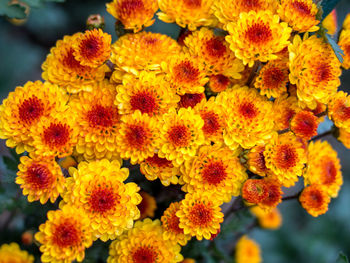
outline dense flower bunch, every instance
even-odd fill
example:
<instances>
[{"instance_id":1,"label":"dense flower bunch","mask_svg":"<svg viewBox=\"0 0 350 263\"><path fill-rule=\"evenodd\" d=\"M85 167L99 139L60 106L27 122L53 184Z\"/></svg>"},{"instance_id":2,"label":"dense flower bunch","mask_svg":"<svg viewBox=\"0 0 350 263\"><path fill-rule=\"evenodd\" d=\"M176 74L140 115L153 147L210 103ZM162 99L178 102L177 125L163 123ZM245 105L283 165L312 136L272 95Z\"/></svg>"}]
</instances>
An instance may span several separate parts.
<instances>
[{"instance_id":1,"label":"dense flower bunch","mask_svg":"<svg viewBox=\"0 0 350 263\"><path fill-rule=\"evenodd\" d=\"M105 241L112 240L107 262L149 263L164 262L194 262L179 253L191 238L212 240L219 234L224 218L223 204L242 198L262 228L275 229L281 225L282 218L276 207L282 200L282 187L292 187L303 177L305 187L298 197L302 206L313 216L324 215L332 198L336 198L342 184L341 166L336 152L328 142L315 141L318 127L326 115L333 121L345 146L350 147L350 96L339 90L341 67L350 68L350 26L345 24L338 43L345 51L344 63L339 61L330 45L324 39L312 33L319 29L318 7L310 0L255 1L167 0L115 0L107 5L107 11L118 20L117 26L123 25L127 33L112 44L111 36L100 29L87 30L59 40L51 50L42 66L42 81L28 82L9 94L0 107L0 137L19 153L30 153L21 158L16 180L30 202L39 201L43 204L60 200L58 209L47 214L47 221L40 226L35 238L40 244L43 262L60 262L83 261L85 249L98 239ZM156 199L140 189L139 185L130 181L129 173L138 168L148 181L159 179L163 186L180 185L178 195L158 219L151 220L157 207ZM244 236L237 243L236 262L261 262L260 250L256 243ZM154 23L153 16L159 7L158 19L168 23L175 22L183 28L178 41L159 33L140 31Z\"/></svg>"}]
</instances>

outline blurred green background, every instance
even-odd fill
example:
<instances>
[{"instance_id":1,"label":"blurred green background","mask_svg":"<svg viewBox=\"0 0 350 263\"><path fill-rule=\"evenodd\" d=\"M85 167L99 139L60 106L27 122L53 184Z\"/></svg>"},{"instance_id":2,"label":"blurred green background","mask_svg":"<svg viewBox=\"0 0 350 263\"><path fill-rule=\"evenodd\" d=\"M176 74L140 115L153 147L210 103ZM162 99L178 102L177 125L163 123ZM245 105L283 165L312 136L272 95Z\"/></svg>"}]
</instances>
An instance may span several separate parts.
<instances>
[{"instance_id":1,"label":"blurred green background","mask_svg":"<svg viewBox=\"0 0 350 263\"><path fill-rule=\"evenodd\" d=\"M304 211L295 200L285 202L279 206L283 216L283 227L277 231L254 230L250 235L261 245L264 262L273 263L335 263L340 250L350 256L350 152L334 139L328 138L338 152L341 159L344 180L344 184L338 198L332 200L327 214L314 219ZM27 23L21 26L15 26L3 17L0 17L0 101L6 98L8 93L29 80L34 81L41 78L41 65L52 46L65 35L84 30L86 18L91 14L100 14L105 17L106 25L105 31L111 34L115 40L113 17L106 13L105 8L106 1L69 0L64 3L47 3L40 8L31 9ZM27 204L25 198L19 197L24 210L41 222L30 222L26 219L16 218L17 222L12 222L7 229L0 230L0 245L5 242L14 241L20 243L20 234L27 228L44 222L45 213L38 217L41 206L37 204ZM18 191L18 186L13 184L14 174L5 173L4 164L0 162L0 196L6 197L6 191ZM146 30L164 33L176 38L179 32L179 27L158 21L154 25ZM350 12L350 1L343 0L337 5L338 21L338 28L342 23L345 15ZM343 71L341 90L350 91L350 71ZM0 200L0 225L9 212L5 210L9 207L8 200ZM0 155L9 155L3 141L0 141ZM31 250L35 253L35 246L23 247L26 249ZM288 191L293 194L294 190Z\"/></svg>"}]
</instances>

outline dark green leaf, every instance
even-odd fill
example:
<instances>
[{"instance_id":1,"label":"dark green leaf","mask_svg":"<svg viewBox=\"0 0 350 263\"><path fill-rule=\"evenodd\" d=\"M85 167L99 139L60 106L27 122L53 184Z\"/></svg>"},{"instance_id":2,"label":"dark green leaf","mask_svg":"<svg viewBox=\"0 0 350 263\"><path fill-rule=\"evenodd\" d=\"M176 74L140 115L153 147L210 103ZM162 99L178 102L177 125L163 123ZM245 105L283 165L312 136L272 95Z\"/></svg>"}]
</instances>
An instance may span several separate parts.
<instances>
[{"instance_id":1,"label":"dark green leaf","mask_svg":"<svg viewBox=\"0 0 350 263\"><path fill-rule=\"evenodd\" d=\"M11 18L23 19L26 18L25 10L26 9L18 4L13 4L9 5L10 0L1 0L0 3L0 15L3 15L8 17Z\"/></svg>"},{"instance_id":2,"label":"dark green leaf","mask_svg":"<svg viewBox=\"0 0 350 263\"><path fill-rule=\"evenodd\" d=\"M329 44L330 44L336 55L339 61L342 63L343 61L344 52L339 46L332 38L329 34L325 34L326 39Z\"/></svg>"},{"instance_id":3,"label":"dark green leaf","mask_svg":"<svg viewBox=\"0 0 350 263\"><path fill-rule=\"evenodd\" d=\"M323 12L322 16L322 20L334 9L340 0L323 0L321 3L322 8Z\"/></svg>"},{"instance_id":4,"label":"dark green leaf","mask_svg":"<svg viewBox=\"0 0 350 263\"><path fill-rule=\"evenodd\" d=\"M18 167L18 162L11 158L7 156L3 156L3 159L4 163L6 166L8 170L17 171Z\"/></svg>"},{"instance_id":5,"label":"dark green leaf","mask_svg":"<svg viewBox=\"0 0 350 263\"><path fill-rule=\"evenodd\" d=\"M342 252L340 252L337 260L336 263L349 263L348 257Z\"/></svg>"}]
</instances>

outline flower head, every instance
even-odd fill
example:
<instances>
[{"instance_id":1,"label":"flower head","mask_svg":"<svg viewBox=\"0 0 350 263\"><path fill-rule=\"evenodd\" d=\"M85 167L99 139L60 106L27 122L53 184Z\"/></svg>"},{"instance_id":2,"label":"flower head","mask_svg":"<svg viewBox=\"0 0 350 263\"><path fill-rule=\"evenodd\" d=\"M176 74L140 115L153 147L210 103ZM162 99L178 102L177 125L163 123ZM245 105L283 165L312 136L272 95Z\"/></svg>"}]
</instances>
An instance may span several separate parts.
<instances>
[{"instance_id":1,"label":"flower head","mask_svg":"<svg viewBox=\"0 0 350 263\"><path fill-rule=\"evenodd\" d=\"M157 208L157 206L155 198L146 192L144 191L140 191L139 195L140 194L142 198L142 200L137 206L140 212L140 217L139 219L141 220L147 217L152 218L154 217L154 213Z\"/></svg>"},{"instance_id":2,"label":"flower head","mask_svg":"<svg viewBox=\"0 0 350 263\"><path fill-rule=\"evenodd\" d=\"M242 189L242 195L243 199L250 203L254 204L258 204L268 197L268 188L265 180L261 179L249 179L244 182Z\"/></svg>"},{"instance_id":3,"label":"flower head","mask_svg":"<svg viewBox=\"0 0 350 263\"><path fill-rule=\"evenodd\" d=\"M0 262L3 263L11 263L9 262L18 263L33 263L34 259L33 255L28 254L28 252L20 249L19 245L16 243L12 243L8 244L2 244L0 247Z\"/></svg>"},{"instance_id":4,"label":"flower head","mask_svg":"<svg viewBox=\"0 0 350 263\"><path fill-rule=\"evenodd\" d=\"M317 135L317 130L319 122L318 118L311 112L309 111L305 111L305 110L297 113L292 119L290 125L290 127L293 132L296 136L304 139L309 140L314 136Z\"/></svg>"},{"instance_id":5,"label":"flower head","mask_svg":"<svg viewBox=\"0 0 350 263\"><path fill-rule=\"evenodd\" d=\"M203 93L187 93L183 95L180 96L180 102L178 103L178 107L181 108L186 108L190 107L193 108L202 101L206 101L205 95L204 91Z\"/></svg>"},{"instance_id":6,"label":"flower head","mask_svg":"<svg viewBox=\"0 0 350 263\"><path fill-rule=\"evenodd\" d=\"M236 245L236 248L235 259L237 263L247 263L245 262L254 263L258 263L262 262L261 253L259 245L253 240L248 238L247 236L242 236L239 240Z\"/></svg>"},{"instance_id":7,"label":"flower head","mask_svg":"<svg viewBox=\"0 0 350 263\"><path fill-rule=\"evenodd\" d=\"M264 157L265 145L263 144L259 144L250 149L247 155L247 161L248 169L254 173L259 175L262 176L266 176L266 175L271 173L271 172L266 166L265 155Z\"/></svg>"},{"instance_id":8,"label":"flower head","mask_svg":"<svg viewBox=\"0 0 350 263\"><path fill-rule=\"evenodd\" d=\"M274 101L273 108L275 124L275 129L277 130L281 130L288 129L290 126L290 122L291 120L297 112L301 111L301 109L298 105L298 98L295 96L291 96L287 97L287 95L282 95L282 96L278 98Z\"/></svg>"},{"instance_id":9,"label":"flower head","mask_svg":"<svg viewBox=\"0 0 350 263\"><path fill-rule=\"evenodd\" d=\"M322 22L322 26L328 31L327 33L334 36L337 31L337 26L338 28L337 21L337 14L336 9L332 9L334 10L326 16Z\"/></svg>"},{"instance_id":10,"label":"flower head","mask_svg":"<svg viewBox=\"0 0 350 263\"><path fill-rule=\"evenodd\" d=\"M349 96L346 92L340 91L333 96L331 98L328 105L328 114L331 120L334 122L335 126L339 127L340 128L344 128L345 130L350 132L350 98Z\"/></svg>"},{"instance_id":11,"label":"flower head","mask_svg":"<svg viewBox=\"0 0 350 263\"><path fill-rule=\"evenodd\" d=\"M344 128L340 128L339 131L339 133L338 140L343 143L343 144L346 148L350 149L350 132L346 131Z\"/></svg>"},{"instance_id":12,"label":"flower head","mask_svg":"<svg viewBox=\"0 0 350 263\"><path fill-rule=\"evenodd\" d=\"M329 203L330 203L330 198L324 186L317 184L313 184L303 189L301 194L299 198L299 200L303 208L311 215L315 217L316 217L323 214L327 212Z\"/></svg>"},{"instance_id":13,"label":"flower head","mask_svg":"<svg viewBox=\"0 0 350 263\"><path fill-rule=\"evenodd\" d=\"M274 230L279 229L282 223L282 216L279 210L276 208L270 211L267 211L263 209L258 206L253 206L255 207L250 208L250 211L257 217L259 225L263 228L266 229Z\"/></svg>"},{"instance_id":14,"label":"flower head","mask_svg":"<svg viewBox=\"0 0 350 263\"><path fill-rule=\"evenodd\" d=\"M229 77L226 76L221 74L217 74L219 75L211 75L209 78L209 87L211 91L217 93L225 90L232 86L232 82Z\"/></svg>"}]
</instances>

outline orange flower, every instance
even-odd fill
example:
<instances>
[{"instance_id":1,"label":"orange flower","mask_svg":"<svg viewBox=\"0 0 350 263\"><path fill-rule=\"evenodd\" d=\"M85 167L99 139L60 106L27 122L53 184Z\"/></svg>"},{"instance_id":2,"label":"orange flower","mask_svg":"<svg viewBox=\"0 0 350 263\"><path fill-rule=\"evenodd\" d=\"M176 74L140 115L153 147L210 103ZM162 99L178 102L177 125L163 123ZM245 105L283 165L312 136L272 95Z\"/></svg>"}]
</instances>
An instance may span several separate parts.
<instances>
[{"instance_id":1,"label":"orange flower","mask_svg":"<svg viewBox=\"0 0 350 263\"><path fill-rule=\"evenodd\" d=\"M275 124L275 129L277 130L281 130L288 129L290 125L290 122L293 117L297 112L301 111L301 109L298 105L298 100L296 96L289 96L289 97L285 94L278 98L274 101L273 108Z\"/></svg>"},{"instance_id":2,"label":"orange flower","mask_svg":"<svg viewBox=\"0 0 350 263\"><path fill-rule=\"evenodd\" d=\"M257 204L268 197L268 188L265 181L261 179L249 179L244 182L242 189L242 197L248 202L253 204Z\"/></svg>"},{"instance_id":3,"label":"orange flower","mask_svg":"<svg viewBox=\"0 0 350 263\"><path fill-rule=\"evenodd\" d=\"M225 90L232 86L232 82L231 81L228 77L221 74L217 74L219 75L211 75L209 78L209 87L211 91L217 93Z\"/></svg>"},{"instance_id":4,"label":"orange flower","mask_svg":"<svg viewBox=\"0 0 350 263\"><path fill-rule=\"evenodd\" d=\"M317 130L319 122L318 118L311 112L309 111L299 111L293 118L290 125L291 129L297 137L304 138L302 139L310 140L313 136L317 135Z\"/></svg>"},{"instance_id":5,"label":"orange flower","mask_svg":"<svg viewBox=\"0 0 350 263\"><path fill-rule=\"evenodd\" d=\"M178 107L182 108L186 108L190 107L193 108L199 103L203 100L206 101L205 94L203 93L198 93L190 94L192 93L187 93L185 94L180 96L180 102L178 103Z\"/></svg>"},{"instance_id":6,"label":"orange flower","mask_svg":"<svg viewBox=\"0 0 350 263\"><path fill-rule=\"evenodd\" d=\"M138 208L140 212L140 216L139 220L141 220L147 217L152 218L154 217L154 213L157 208L157 206L155 198L146 192L144 191L140 191L139 194L141 195L142 199L141 203L138 204L137 207Z\"/></svg>"},{"instance_id":7,"label":"orange flower","mask_svg":"<svg viewBox=\"0 0 350 263\"><path fill-rule=\"evenodd\" d=\"M350 98L349 96L346 92L340 91L333 96L331 98L328 105L328 114L330 118L334 123L337 127L345 129L348 132L350 132Z\"/></svg>"},{"instance_id":8,"label":"orange flower","mask_svg":"<svg viewBox=\"0 0 350 263\"><path fill-rule=\"evenodd\" d=\"M247 161L248 167L250 171L261 176L265 176L271 172L266 166L265 155L264 157L265 146L264 144L260 144L250 149L247 155L248 160Z\"/></svg>"},{"instance_id":9,"label":"orange flower","mask_svg":"<svg viewBox=\"0 0 350 263\"><path fill-rule=\"evenodd\" d=\"M271 208L275 208L278 204L282 202L282 197L283 191L282 193L281 185L279 181L275 179L274 180L272 175L272 178L262 179L264 180L267 187L267 189L268 195L257 205L262 208L266 210L271 210Z\"/></svg>"},{"instance_id":10,"label":"orange flower","mask_svg":"<svg viewBox=\"0 0 350 263\"><path fill-rule=\"evenodd\" d=\"M299 200L303 208L311 215L315 217L326 213L328 209L328 206L330 202L330 198L323 186L316 184L307 187L303 190L299 198Z\"/></svg>"}]
</instances>

